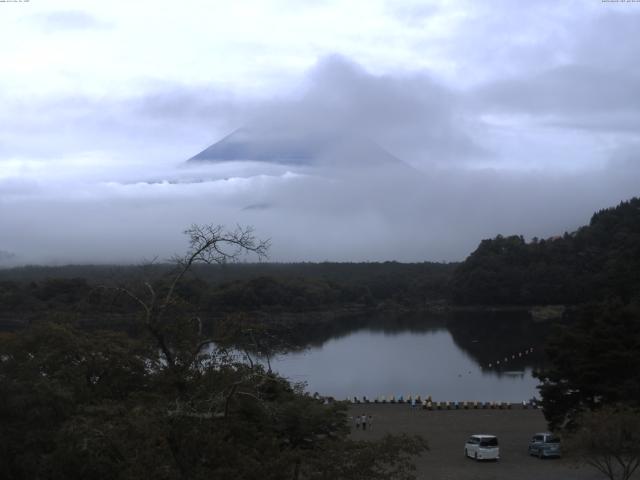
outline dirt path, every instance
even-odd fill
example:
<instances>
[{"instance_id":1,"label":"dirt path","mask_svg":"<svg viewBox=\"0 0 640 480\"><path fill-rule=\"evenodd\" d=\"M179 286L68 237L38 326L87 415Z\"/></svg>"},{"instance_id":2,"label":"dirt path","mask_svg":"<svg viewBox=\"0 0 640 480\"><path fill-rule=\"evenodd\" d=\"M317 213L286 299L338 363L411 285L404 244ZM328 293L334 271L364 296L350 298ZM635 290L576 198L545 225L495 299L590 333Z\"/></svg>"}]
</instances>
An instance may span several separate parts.
<instances>
[{"instance_id":1,"label":"dirt path","mask_svg":"<svg viewBox=\"0 0 640 480\"><path fill-rule=\"evenodd\" d=\"M398 433L421 434L429 443L430 451L417 459L418 479L443 480L448 479L455 480L599 480L604 478L590 467L575 465L567 459L538 459L527 454L528 441L534 433L548 430L540 410L515 408L510 410L481 410L429 411L412 408L407 404L395 405L368 404L351 406L350 415L373 415L373 429L365 431L353 429L353 439L378 438L386 433ZM497 434L500 442L501 458L499 462L476 462L463 456L464 441L471 435L477 433ZM640 478L635 474L634 479Z\"/></svg>"}]
</instances>

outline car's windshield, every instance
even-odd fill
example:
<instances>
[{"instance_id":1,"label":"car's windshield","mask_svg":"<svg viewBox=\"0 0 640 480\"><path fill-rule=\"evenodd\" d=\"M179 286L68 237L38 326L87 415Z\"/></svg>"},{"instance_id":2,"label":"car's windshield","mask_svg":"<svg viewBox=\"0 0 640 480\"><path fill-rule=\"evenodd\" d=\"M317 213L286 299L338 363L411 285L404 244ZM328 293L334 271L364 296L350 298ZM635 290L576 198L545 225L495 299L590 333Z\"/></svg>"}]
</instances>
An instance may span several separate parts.
<instances>
[{"instance_id":1,"label":"car's windshield","mask_svg":"<svg viewBox=\"0 0 640 480\"><path fill-rule=\"evenodd\" d=\"M482 447L494 447L498 446L498 439L494 437L492 438L482 439L480 443L481 448Z\"/></svg>"},{"instance_id":2,"label":"car's windshield","mask_svg":"<svg viewBox=\"0 0 640 480\"><path fill-rule=\"evenodd\" d=\"M560 439L559 438L555 436L552 436L547 438L546 443L560 443Z\"/></svg>"}]
</instances>

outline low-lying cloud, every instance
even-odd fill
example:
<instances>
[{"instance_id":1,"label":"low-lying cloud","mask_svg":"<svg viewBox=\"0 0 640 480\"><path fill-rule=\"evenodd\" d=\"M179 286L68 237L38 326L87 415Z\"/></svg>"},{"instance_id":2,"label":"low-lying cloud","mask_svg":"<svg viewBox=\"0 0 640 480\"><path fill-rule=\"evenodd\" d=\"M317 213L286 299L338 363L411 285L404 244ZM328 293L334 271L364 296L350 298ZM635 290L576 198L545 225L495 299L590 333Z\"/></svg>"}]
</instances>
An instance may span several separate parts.
<instances>
[{"instance_id":1,"label":"low-lying cloud","mask_svg":"<svg viewBox=\"0 0 640 480\"><path fill-rule=\"evenodd\" d=\"M164 172L166 178L174 181L124 181L127 174L120 171L120 182L88 181L77 178L54 184L37 183L19 185L2 183L2 249L14 255L0 258L4 265L31 262L59 263L76 262L133 262L157 256L164 258L187 247L181 232L192 223L252 224L260 237L272 239L271 259L275 261L460 260L475 248L480 239L501 233L544 237L570 231L587 222L593 211L633 195L637 190L638 170L603 170L570 176L454 170L410 174L394 169L358 170L307 169L304 173L292 171L285 166L224 164L200 167L196 170L181 168ZM242 172L244 176L227 177L228 171Z\"/></svg>"},{"instance_id":2,"label":"low-lying cloud","mask_svg":"<svg viewBox=\"0 0 640 480\"><path fill-rule=\"evenodd\" d=\"M13 98L0 114L2 122L13 127L0 132L0 219L0 264L90 262L134 262L157 255L163 259L187 247L181 232L192 223L252 224L260 237L272 239L272 261L462 260L483 239L500 233L544 237L568 232L587 222L592 212L638 194L639 177L637 133L621 124L621 119L637 119L640 107L632 91L636 76L616 77L616 70L576 65L549 68L534 76L518 76L463 90L448 86L425 72L375 75L346 57L332 56L321 59L306 75L296 93L270 98L236 98L221 90L198 86L160 85L137 95L99 99L86 97L49 99L24 104ZM183 162L223 135L244 126L275 134L330 130L369 138L413 168L379 165L346 155L332 163L313 165L242 161L188 165ZM602 83L617 78L619 88L602 87Z\"/></svg>"}]
</instances>

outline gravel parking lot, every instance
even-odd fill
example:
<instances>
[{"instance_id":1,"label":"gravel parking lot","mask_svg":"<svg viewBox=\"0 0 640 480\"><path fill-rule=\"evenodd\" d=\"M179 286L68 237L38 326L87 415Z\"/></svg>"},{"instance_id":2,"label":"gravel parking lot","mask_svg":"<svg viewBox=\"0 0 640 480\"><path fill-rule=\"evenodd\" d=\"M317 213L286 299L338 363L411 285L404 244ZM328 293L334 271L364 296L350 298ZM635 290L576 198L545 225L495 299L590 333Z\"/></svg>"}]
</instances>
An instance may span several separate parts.
<instances>
[{"instance_id":1,"label":"gravel parking lot","mask_svg":"<svg viewBox=\"0 0 640 480\"><path fill-rule=\"evenodd\" d=\"M540 460L527 454L528 441L534 433L548 430L541 410L516 408L508 410L439 410L430 411L412 408L405 404L368 404L351 406L350 415L373 415L373 428L365 431L353 429L353 439L378 438L386 433L398 433L421 434L429 443L430 451L417 458L418 479L493 480L505 479L514 480L601 480L603 476L590 467L577 465L565 458ZM486 433L499 436L501 459L497 462L478 462L464 457L464 444L469 435L478 433ZM633 478L640 478L637 473Z\"/></svg>"}]
</instances>

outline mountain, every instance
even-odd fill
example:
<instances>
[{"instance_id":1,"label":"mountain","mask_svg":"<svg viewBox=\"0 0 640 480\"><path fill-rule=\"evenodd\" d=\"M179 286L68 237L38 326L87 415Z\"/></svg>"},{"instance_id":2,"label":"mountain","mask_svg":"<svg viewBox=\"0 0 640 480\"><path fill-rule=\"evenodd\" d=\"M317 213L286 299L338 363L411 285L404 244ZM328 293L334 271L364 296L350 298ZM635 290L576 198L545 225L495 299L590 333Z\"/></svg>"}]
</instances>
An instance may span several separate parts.
<instances>
[{"instance_id":1,"label":"mountain","mask_svg":"<svg viewBox=\"0 0 640 480\"><path fill-rule=\"evenodd\" d=\"M188 162L213 162L246 161L262 162L285 165L306 166L382 166L386 165L409 166L374 142L361 136L329 131L315 132L278 132L271 130L240 128L202 151L188 160Z\"/></svg>"}]
</instances>

